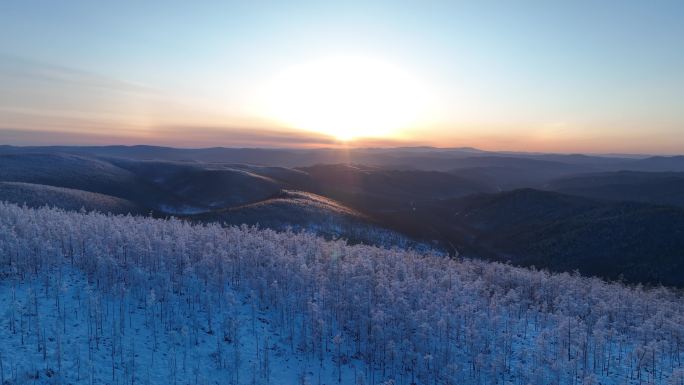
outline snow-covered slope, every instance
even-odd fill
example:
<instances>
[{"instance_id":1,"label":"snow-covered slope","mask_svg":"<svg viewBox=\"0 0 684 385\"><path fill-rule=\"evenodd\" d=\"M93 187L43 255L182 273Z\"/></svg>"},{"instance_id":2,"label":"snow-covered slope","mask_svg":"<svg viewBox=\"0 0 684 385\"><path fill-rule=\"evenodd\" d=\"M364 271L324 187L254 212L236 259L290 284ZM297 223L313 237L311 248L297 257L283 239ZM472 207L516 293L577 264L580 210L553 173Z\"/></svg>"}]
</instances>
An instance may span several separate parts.
<instances>
[{"instance_id":1,"label":"snow-covered slope","mask_svg":"<svg viewBox=\"0 0 684 385\"><path fill-rule=\"evenodd\" d=\"M128 213L139 214L145 211L132 202L127 200L107 195L80 190L36 184L31 183L13 182L0 182L0 201L5 201L22 205L25 204L30 207L39 207L47 205L69 210L78 210L82 208L88 211L97 211L105 213L109 212L115 214L126 214Z\"/></svg>"},{"instance_id":2,"label":"snow-covered slope","mask_svg":"<svg viewBox=\"0 0 684 385\"><path fill-rule=\"evenodd\" d=\"M29 154L0 154L0 180L6 181L42 184L103 193L111 195L112 190L118 192L124 187L129 188L135 181L135 175L128 171L115 166L105 161L88 157L66 154L54 154L33 153Z\"/></svg>"},{"instance_id":3,"label":"snow-covered slope","mask_svg":"<svg viewBox=\"0 0 684 385\"><path fill-rule=\"evenodd\" d=\"M159 384L527 384L680 384L684 359L684 301L679 294L663 288L645 290L567 274L556 275L493 263L451 260L443 257L327 241L306 233L299 234L212 225L192 225L183 221L67 212L55 209L29 209L0 203L0 380L8 383Z\"/></svg>"},{"instance_id":4,"label":"snow-covered slope","mask_svg":"<svg viewBox=\"0 0 684 385\"><path fill-rule=\"evenodd\" d=\"M310 231L327 238L340 238L345 239L352 243L362 243L390 247L395 246L403 248L430 249L429 245L415 241L397 232L384 228L367 216L334 200L315 194L301 191L289 190L282 190L278 194L259 202L200 214L188 218L205 222L215 222L231 225L249 224L280 231L291 229L295 231Z\"/></svg>"},{"instance_id":5,"label":"snow-covered slope","mask_svg":"<svg viewBox=\"0 0 684 385\"><path fill-rule=\"evenodd\" d=\"M180 203L174 196L167 194L130 171L117 166L106 160L91 157L68 154L50 153L20 153L18 154L0 154L0 181L7 182L20 182L65 188L102 194L127 200L147 209L157 209L160 204L170 205ZM51 201L45 201L46 205Z\"/></svg>"}]
</instances>

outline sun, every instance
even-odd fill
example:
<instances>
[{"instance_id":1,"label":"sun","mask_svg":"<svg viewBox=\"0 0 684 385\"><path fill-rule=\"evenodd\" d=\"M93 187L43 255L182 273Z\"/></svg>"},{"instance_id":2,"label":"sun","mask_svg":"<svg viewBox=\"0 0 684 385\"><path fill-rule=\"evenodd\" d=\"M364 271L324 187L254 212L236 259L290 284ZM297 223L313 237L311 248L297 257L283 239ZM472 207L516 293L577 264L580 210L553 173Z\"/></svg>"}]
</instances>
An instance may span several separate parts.
<instances>
[{"instance_id":1,"label":"sun","mask_svg":"<svg viewBox=\"0 0 684 385\"><path fill-rule=\"evenodd\" d=\"M412 74L395 65L373 58L353 56L330 56L291 67L279 74L265 87L260 98L262 102L261 113L280 123L293 128L322 133L333 137L340 141L349 141L359 138L385 138L397 136L400 130L419 123L424 116L429 98L425 89Z\"/></svg>"}]
</instances>

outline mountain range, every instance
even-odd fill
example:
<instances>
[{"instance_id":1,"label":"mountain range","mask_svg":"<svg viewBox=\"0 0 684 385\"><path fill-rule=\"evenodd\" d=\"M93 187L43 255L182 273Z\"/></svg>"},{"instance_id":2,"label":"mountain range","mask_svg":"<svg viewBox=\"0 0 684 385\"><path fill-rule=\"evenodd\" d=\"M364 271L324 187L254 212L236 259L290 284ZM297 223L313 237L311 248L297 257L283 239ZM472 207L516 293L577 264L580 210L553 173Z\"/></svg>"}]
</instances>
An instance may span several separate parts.
<instances>
[{"instance_id":1,"label":"mountain range","mask_svg":"<svg viewBox=\"0 0 684 385\"><path fill-rule=\"evenodd\" d=\"M454 257L483 258L560 271L567 271L636 283L684 286L684 157L514 153L488 152L471 148L283 149L214 148L188 149L142 146L68 147L24 147L0 146L0 200L35 206L49 205L71 210L85 209L118 214L173 216L196 222L219 222L229 225L247 224L279 230L291 229L312 231L327 237L391 247L431 249Z\"/></svg>"}]
</instances>

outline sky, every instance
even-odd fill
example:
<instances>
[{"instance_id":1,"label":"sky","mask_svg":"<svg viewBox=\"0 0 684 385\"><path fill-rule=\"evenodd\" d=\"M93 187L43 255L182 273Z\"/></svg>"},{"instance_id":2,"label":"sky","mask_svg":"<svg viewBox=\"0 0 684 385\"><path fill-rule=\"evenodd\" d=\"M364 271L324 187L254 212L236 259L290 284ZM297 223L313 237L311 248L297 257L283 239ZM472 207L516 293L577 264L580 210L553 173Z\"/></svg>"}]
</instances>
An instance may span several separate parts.
<instances>
[{"instance_id":1,"label":"sky","mask_svg":"<svg viewBox=\"0 0 684 385\"><path fill-rule=\"evenodd\" d=\"M0 4L0 144L31 145L62 144L153 144L183 147L299 147L427 145L441 147L471 146L491 150L605 153L684 153L684 1L415 1L411 2L183 1L66 1L4 0Z\"/></svg>"}]
</instances>

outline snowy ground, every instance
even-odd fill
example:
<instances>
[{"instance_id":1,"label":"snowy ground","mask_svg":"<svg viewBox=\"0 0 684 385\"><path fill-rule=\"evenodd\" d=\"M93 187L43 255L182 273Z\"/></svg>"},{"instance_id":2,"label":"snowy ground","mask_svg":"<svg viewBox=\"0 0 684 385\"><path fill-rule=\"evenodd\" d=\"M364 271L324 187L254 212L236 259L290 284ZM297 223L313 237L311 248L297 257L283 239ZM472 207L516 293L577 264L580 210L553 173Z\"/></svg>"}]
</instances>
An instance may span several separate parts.
<instances>
[{"instance_id":1,"label":"snowy ground","mask_svg":"<svg viewBox=\"0 0 684 385\"><path fill-rule=\"evenodd\" d=\"M30 209L0 203L0 384L303 384L408 385L415 384L590 385L655 384L684 385L684 303L680 292L668 289L632 287L569 274L557 274L480 261L459 261L397 249L385 249L325 240L310 234L191 224L177 220L76 213L46 208Z\"/></svg>"},{"instance_id":2,"label":"snowy ground","mask_svg":"<svg viewBox=\"0 0 684 385\"><path fill-rule=\"evenodd\" d=\"M236 304L211 315L217 319L236 319L238 323L238 338L225 338L219 324L210 333L205 325L198 328L204 332L195 336L190 333L190 328L166 329L159 323L159 309L147 308L144 303L107 299L95 292L80 272L64 269L60 287L55 287L54 276L17 284L0 280L0 349L4 384L269 384L338 384L338 368L331 355L322 361L315 357L307 357L292 350L270 326L269 311L254 309L248 296L236 296L231 300ZM341 366L341 383L354 384L363 371L364 364L354 360ZM198 318L187 317L186 322L207 322L207 314L198 314ZM58 289L60 293L58 301L55 293ZM100 307L103 314L97 314Z\"/></svg>"}]
</instances>

